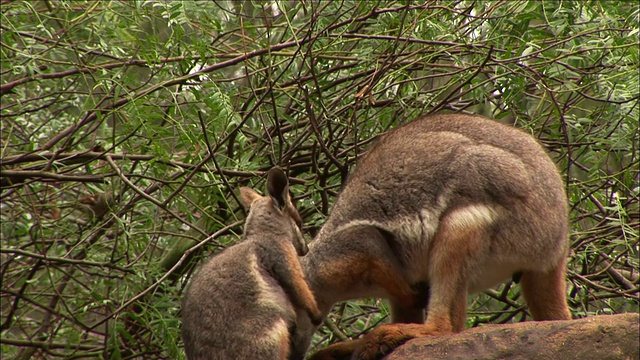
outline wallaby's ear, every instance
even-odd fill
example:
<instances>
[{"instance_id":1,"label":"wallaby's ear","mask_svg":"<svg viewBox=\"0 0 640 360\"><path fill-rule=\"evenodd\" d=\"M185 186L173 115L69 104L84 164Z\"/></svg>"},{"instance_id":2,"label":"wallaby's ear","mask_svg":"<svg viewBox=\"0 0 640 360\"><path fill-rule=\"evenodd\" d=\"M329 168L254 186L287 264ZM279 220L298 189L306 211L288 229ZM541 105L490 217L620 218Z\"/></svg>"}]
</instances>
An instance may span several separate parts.
<instances>
[{"instance_id":1,"label":"wallaby's ear","mask_svg":"<svg viewBox=\"0 0 640 360\"><path fill-rule=\"evenodd\" d=\"M247 210L250 209L251 205L257 200L262 197L262 196L252 189L248 187L241 187L239 191L240 191L240 195L241 201Z\"/></svg>"},{"instance_id":2,"label":"wallaby's ear","mask_svg":"<svg viewBox=\"0 0 640 360\"><path fill-rule=\"evenodd\" d=\"M270 197L274 199L279 208L282 209L287 205L288 201L288 180L283 170L278 167L273 167L275 168L270 169L267 175L267 192Z\"/></svg>"}]
</instances>

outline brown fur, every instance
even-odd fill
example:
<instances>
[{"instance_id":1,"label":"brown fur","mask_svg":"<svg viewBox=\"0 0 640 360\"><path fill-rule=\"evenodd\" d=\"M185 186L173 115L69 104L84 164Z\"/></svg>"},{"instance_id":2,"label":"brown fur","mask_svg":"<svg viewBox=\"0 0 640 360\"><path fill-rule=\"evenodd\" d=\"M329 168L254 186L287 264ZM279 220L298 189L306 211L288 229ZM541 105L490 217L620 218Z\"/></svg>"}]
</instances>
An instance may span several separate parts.
<instances>
[{"instance_id":1,"label":"brown fur","mask_svg":"<svg viewBox=\"0 0 640 360\"><path fill-rule=\"evenodd\" d=\"M568 250L568 225L566 200L561 179L553 163L534 139L526 133L481 117L459 114L439 114L418 119L383 136L363 158L336 201L329 217L301 263L322 312L326 314L335 302L359 297L384 297L390 299L393 324L379 326L359 340L335 344L317 353L314 359L378 359L409 338L460 332L465 328L467 294L485 289L510 278L514 273L522 273L521 285L531 314L535 320L570 319L565 292L565 263ZM315 328L304 317L299 317L291 359L303 357Z\"/></svg>"},{"instance_id":2,"label":"brown fur","mask_svg":"<svg viewBox=\"0 0 640 360\"><path fill-rule=\"evenodd\" d=\"M288 195L288 181L282 170L275 168L269 172L267 182L268 196L262 197L250 188L240 188L240 196L249 213L244 230L244 241L228 248L205 263L192 279L187 290L182 309L182 335L188 360L218 359L274 359L283 360L288 358L291 346L290 339L291 330L296 324L296 311L302 311L317 325L323 320L313 295L306 282L298 257L304 255L308 250L299 228L301 224L300 218Z\"/></svg>"}]
</instances>

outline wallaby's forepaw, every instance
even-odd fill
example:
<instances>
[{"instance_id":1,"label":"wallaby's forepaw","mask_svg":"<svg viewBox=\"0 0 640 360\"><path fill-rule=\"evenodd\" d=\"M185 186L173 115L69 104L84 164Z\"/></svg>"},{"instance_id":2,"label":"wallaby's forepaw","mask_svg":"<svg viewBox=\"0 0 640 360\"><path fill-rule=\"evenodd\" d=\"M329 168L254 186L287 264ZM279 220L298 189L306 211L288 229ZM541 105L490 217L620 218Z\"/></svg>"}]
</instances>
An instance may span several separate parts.
<instances>
[{"instance_id":1,"label":"wallaby's forepaw","mask_svg":"<svg viewBox=\"0 0 640 360\"><path fill-rule=\"evenodd\" d=\"M325 348L320 350L311 356L310 360L347 360L351 359L354 351L359 340L354 340L352 341L345 341L333 344Z\"/></svg>"},{"instance_id":2,"label":"wallaby's forepaw","mask_svg":"<svg viewBox=\"0 0 640 360\"><path fill-rule=\"evenodd\" d=\"M353 355L352 359L363 360L375 360L380 359L391 352L400 345L412 338L413 336L404 332L396 325L381 325L374 329L362 338L359 345Z\"/></svg>"}]
</instances>

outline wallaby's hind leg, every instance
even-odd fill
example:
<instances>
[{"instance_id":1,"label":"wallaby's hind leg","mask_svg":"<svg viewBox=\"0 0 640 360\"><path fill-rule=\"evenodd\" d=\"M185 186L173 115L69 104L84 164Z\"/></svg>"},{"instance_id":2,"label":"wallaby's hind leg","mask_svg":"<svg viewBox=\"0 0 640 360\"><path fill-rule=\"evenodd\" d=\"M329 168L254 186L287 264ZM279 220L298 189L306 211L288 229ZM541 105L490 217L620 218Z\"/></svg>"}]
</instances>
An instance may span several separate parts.
<instances>
[{"instance_id":1,"label":"wallaby's hind leg","mask_svg":"<svg viewBox=\"0 0 640 360\"><path fill-rule=\"evenodd\" d=\"M425 299L425 303L418 303L414 306L408 306L406 302L401 302L390 300L392 319L392 323L409 323L420 324L419 326L423 327L425 306L428 294L421 292L421 296L424 295ZM358 340L345 341L331 345L328 347L319 351L312 356L311 360L346 360L351 359L355 350L364 347L363 339L356 339Z\"/></svg>"},{"instance_id":2,"label":"wallaby's hind leg","mask_svg":"<svg viewBox=\"0 0 640 360\"><path fill-rule=\"evenodd\" d=\"M372 330L356 343L357 347L353 359L366 360L378 359L394 350L394 349L408 340L414 338L443 334L462 331L465 327L466 309L466 291L465 286L451 286L450 291L445 290L441 294L441 303L430 303L428 307L427 322L423 324L398 323L381 325ZM437 285L433 289L432 295L438 294L439 289ZM460 282L450 278L454 284Z\"/></svg>"},{"instance_id":3,"label":"wallaby's hind leg","mask_svg":"<svg viewBox=\"0 0 640 360\"><path fill-rule=\"evenodd\" d=\"M331 260L314 269L315 271L309 274L310 282L318 284L321 289L323 284L330 283L336 289L344 293L349 292L354 285L364 282L375 284L386 292L392 301L392 312L408 322L422 322L427 292L426 288L413 288L405 279L402 269L394 257L392 252L386 245L387 241L382 233L373 227L363 226L345 230L345 238L351 230L360 237L368 239L369 243L363 248L351 248L349 254ZM361 347L361 340L352 340L333 344L315 353L310 359L315 360L330 360L351 359L353 351Z\"/></svg>"},{"instance_id":4,"label":"wallaby's hind leg","mask_svg":"<svg viewBox=\"0 0 640 360\"><path fill-rule=\"evenodd\" d=\"M408 340L414 338L459 332L465 329L467 288L468 279L466 277L471 271L485 239L484 226L487 220L480 218L472 217L463 209L450 215L441 222L438 234L434 237L430 253L435 255L429 257L429 290L430 294L428 305L427 320L425 324L396 324L382 325L374 329L362 338L360 346L354 355L356 359L367 360L378 359Z\"/></svg>"},{"instance_id":5,"label":"wallaby's hind leg","mask_svg":"<svg viewBox=\"0 0 640 360\"><path fill-rule=\"evenodd\" d=\"M405 280L399 268L391 262L380 258L367 255L361 255L357 257L345 257L330 262L320 270L324 279L351 279L347 283L357 283L356 279L365 277L385 290L391 298L395 299L392 304L392 309L394 317L398 314L404 320L411 322L422 321L424 310L421 304L425 304L423 300L418 298L422 291L413 290ZM351 359L354 352L363 346L361 339L336 343L318 351L309 359L314 360L343 360ZM326 271L331 268L331 275Z\"/></svg>"},{"instance_id":6,"label":"wallaby's hind leg","mask_svg":"<svg viewBox=\"0 0 640 360\"><path fill-rule=\"evenodd\" d=\"M534 320L567 320L572 318L567 304L566 295L565 264L567 262L563 260L554 268L548 272L527 271L523 272L520 284L522 290L529 310Z\"/></svg>"},{"instance_id":7,"label":"wallaby's hind leg","mask_svg":"<svg viewBox=\"0 0 640 360\"><path fill-rule=\"evenodd\" d=\"M357 283L356 279L365 275L369 280L383 288L395 299L392 303L392 314L408 322L422 321L424 309L414 304L420 304L413 289L403 279L401 272L392 264L381 259L363 255L359 257L346 257L328 263L321 271L324 278L353 279L346 283ZM362 347L363 339L338 342L316 352L310 359L315 360L347 360L352 358L352 354L358 349ZM325 273L329 269L336 274Z\"/></svg>"},{"instance_id":8,"label":"wallaby's hind leg","mask_svg":"<svg viewBox=\"0 0 640 360\"><path fill-rule=\"evenodd\" d=\"M451 273L449 277L445 278L433 284L428 310L426 323L420 324L399 323L380 325L364 336L358 343L353 358L361 360L369 360L378 359L394 350L394 349L408 340L414 338L459 332L465 328L466 310L466 281L456 273Z\"/></svg>"}]
</instances>

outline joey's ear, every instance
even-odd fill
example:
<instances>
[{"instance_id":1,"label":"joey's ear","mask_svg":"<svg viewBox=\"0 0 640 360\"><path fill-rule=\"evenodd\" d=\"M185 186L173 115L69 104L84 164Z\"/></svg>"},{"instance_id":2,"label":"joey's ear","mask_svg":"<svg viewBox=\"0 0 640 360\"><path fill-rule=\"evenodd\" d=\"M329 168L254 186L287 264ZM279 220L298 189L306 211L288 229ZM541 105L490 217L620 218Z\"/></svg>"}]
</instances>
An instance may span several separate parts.
<instances>
[{"instance_id":1,"label":"joey's ear","mask_svg":"<svg viewBox=\"0 0 640 360\"><path fill-rule=\"evenodd\" d=\"M252 189L248 187L241 187L240 190L240 195L241 201L245 207L246 209L250 209L251 205L257 200L261 198L262 196Z\"/></svg>"},{"instance_id":2,"label":"joey's ear","mask_svg":"<svg viewBox=\"0 0 640 360\"><path fill-rule=\"evenodd\" d=\"M289 196L288 191L288 180L283 170L277 167L275 167L268 171L267 180L267 192L270 197L274 199L279 208L282 209L287 205Z\"/></svg>"}]
</instances>

